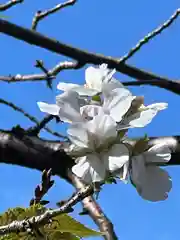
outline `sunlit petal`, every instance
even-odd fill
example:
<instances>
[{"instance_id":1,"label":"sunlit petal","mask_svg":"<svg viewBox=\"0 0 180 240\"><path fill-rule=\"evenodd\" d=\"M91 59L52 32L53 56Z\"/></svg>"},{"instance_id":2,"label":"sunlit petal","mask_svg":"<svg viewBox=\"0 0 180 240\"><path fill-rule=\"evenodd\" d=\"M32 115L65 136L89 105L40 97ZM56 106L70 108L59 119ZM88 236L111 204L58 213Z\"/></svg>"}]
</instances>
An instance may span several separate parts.
<instances>
[{"instance_id":1,"label":"sunlit petal","mask_svg":"<svg viewBox=\"0 0 180 240\"><path fill-rule=\"evenodd\" d=\"M102 157L104 162L105 162L107 169L111 172L117 171L119 169L125 164L129 161L129 151L127 147L123 144L114 144L109 151L103 154Z\"/></svg>"},{"instance_id":2,"label":"sunlit petal","mask_svg":"<svg viewBox=\"0 0 180 240\"><path fill-rule=\"evenodd\" d=\"M40 111L53 115L59 115L59 113L60 107L55 104L49 104L42 102L37 102L37 104L40 109Z\"/></svg>"},{"instance_id":3,"label":"sunlit petal","mask_svg":"<svg viewBox=\"0 0 180 240\"><path fill-rule=\"evenodd\" d=\"M107 111L116 122L120 122L125 113L127 112L131 105L131 103L135 97L130 93L130 91L124 88L117 88L110 92L108 96L106 96L105 95L103 108Z\"/></svg>"},{"instance_id":4,"label":"sunlit petal","mask_svg":"<svg viewBox=\"0 0 180 240\"><path fill-rule=\"evenodd\" d=\"M161 143L157 144L152 147L146 152L144 154L146 158L146 162L149 163L167 163L171 158L171 151L169 147L165 144L164 143Z\"/></svg>"}]
</instances>

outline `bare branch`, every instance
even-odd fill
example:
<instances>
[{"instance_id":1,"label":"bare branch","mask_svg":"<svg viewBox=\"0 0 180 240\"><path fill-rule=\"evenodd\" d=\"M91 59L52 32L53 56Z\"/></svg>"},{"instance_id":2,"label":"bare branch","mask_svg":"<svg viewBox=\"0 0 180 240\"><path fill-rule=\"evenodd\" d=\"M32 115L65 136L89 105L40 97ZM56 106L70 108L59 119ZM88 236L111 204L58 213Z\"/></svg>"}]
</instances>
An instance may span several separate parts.
<instances>
[{"instance_id":1,"label":"bare branch","mask_svg":"<svg viewBox=\"0 0 180 240\"><path fill-rule=\"evenodd\" d=\"M180 13L180 8L178 9L177 9L173 15L165 22L153 31L148 34L136 44L136 46L131 49L127 54L120 59L121 62L125 62L126 61L131 57L138 51L139 51L141 47L147 43L152 39L158 35L162 33L162 31L169 27L178 17Z\"/></svg>"},{"instance_id":2,"label":"bare branch","mask_svg":"<svg viewBox=\"0 0 180 240\"><path fill-rule=\"evenodd\" d=\"M8 2L4 4L0 4L0 11L4 11L16 5L16 4L23 3L24 0L9 0Z\"/></svg>"},{"instance_id":3,"label":"bare branch","mask_svg":"<svg viewBox=\"0 0 180 240\"><path fill-rule=\"evenodd\" d=\"M115 233L113 228L113 224L111 222L103 212L99 205L98 204L95 200L93 196L89 196L85 198L82 201L83 206L89 215L97 225L99 227L100 231L104 233L103 237L104 237L105 240L116 240L118 239ZM74 186L79 190L79 189L83 189L85 186L80 179L73 174L71 172L71 178Z\"/></svg>"},{"instance_id":4,"label":"bare branch","mask_svg":"<svg viewBox=\"0 0 180 240\"><path fill-rule=\"evenodd\" d=\"M77 68L79 68L89 63L98 65L104 63L108 64L109 68L115 68L117 71L139 80L162 80L169 81L169 79L140 69L130 65L126 64L118 59L112 57L108 57L100 54L96 54L79 49L65 44L53 39L51 39L35 31L30 30L9 22L3 19L0 19L0 32L4 32L3 33L26 42L46 49L50 51L70 57L78 61L79 64Z\"/></svg>"},{"instance_id":5,"label":"bare branch","mask_svg":"<svg viewBox=\"0 0 180 240\"><path fill-rule=\"evenodd\" d=\"M38 24L40 20L42 20L46 17L47 17L52 14L55 13L60 10L66 7L71 6L75 4L77 0L67 0L69 1L59 4L58 4L54 7L48 10L42 11L38 11L35 15L32 22L32 29L35 30L36 30Z\"/></svg>"},{"instance_id":6,"label":"bare branch","mask_svg":"<svg viewBox=\"0 0 180 240\"><path fill-rule=\"evenodd\" d=\"M33 116L27 113L21 108L17 106L11 102L7 101L3 99L0 99L0 103L3 104L4 104L10 107L16 111L20 112L21 113L31 121L35 123L36 123L36 126L37 124L39 131L40 129L42 125L43 124L40 124L38 120ZM51 134L58 137L63 138L67 138L67 137L62 135L58 133L53 131L47 127L44 126L44 129ZM44 125L44 120L46 124L47 118L46 121L44 119L43 123Z\"/></svg>"},{"instance_id":7,"label":"bare branch","mask_svg":"<svg viewBox=\"0 0 180 240\"><path fill-rule=\"evenodd\" d=\"M31 205L41 203L42 205L42 201L41 201L44 196L49 190L53 185L54 184L54 180L51 180L52 173L52 169L48 170L44 170L42 173L42 177L41 184L36 186L35 191L34 190L35 197L31 199L30 204ZM49 202L45 201L47 205L47 203Z\"/></svg>"},{"instance_id":8,"label":"bare branch","mask_svg":"<svg viewBox=\"0 0 180 240\"><path fill-rule=\"evenodd\" d=\"M33 81L38 81L42 80L53 79L57 77L55 76L63 70L70 69L77 69L79 64L75 62L63 61L65 62L59 62L56 66L51 69L47 71L47 73L42 74L38 74L24 75L18 74L14 76L0 76L0 80L6 82L10 83L15 82Z\"/></svg>"},{"instance_id":9,"label":"bare branch","mask_svg":"<svg viewBox=\"0 0 180 240\"><path fill-rule=\"evenodd\" d=\"M4 226L0 226L0 235L2 235L19 231L23 232L28 230L29 229L37 228L38 226L48 224L50 219L64 213L67 213L69 209L70 209L76 204L86 197L92 194L93 194L93 190L92 186L88 185L90 186L85 186L84 188L80 190L69 199L64 205L59 208L51 210L50 209L46 210L46 212L38 216L34 216L28 219L20 221L13 221L13 222L9 224Z\"/></svg>"},{"instance_id":10,"label":"bare branch","mask_svg":"<svg viewBox=\"0 0 180 240\"><path fill-rule=\"evenodd\" d=\"M156 86L170 91L177 94L180 94L180 81L164 80L143 80L136 82L137 81L133 81L123 82L124 87L125 86L134 86L147 85Z\"/></svg>"}]
</instances>

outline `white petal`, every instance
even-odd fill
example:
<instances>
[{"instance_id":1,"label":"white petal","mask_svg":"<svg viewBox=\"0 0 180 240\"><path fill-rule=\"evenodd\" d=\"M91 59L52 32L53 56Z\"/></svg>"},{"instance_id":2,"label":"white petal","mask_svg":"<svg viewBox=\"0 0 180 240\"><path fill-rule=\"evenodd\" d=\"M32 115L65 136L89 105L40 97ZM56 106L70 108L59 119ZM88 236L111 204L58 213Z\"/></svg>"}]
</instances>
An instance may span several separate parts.
<instances>
[{"instance_id":1,"label":"white petal","mask_svg":"<svg viewBox=\"0 0 180 240\"><path fill-rule=\"evenodd\" d=\"M82 148L91 149L92 147L92 145L89 138L87 130L83 123L75 123L71 125L67 131L68 135L69 138L74 145L79 146L77 147L84 149Z\"/></svg>"},{"instance_id":2,"label":"white petal","mask_svg":"<svg viewBox=\"0 0 180 240\"><path fill-rule=\"evenodd\" d=\"M83 87L77 87L72 90L75 91L81 96L92 96L96 95L99 91L96 89L91 88L87 88L82 86Z\"/></svg>"},{"instance_id":3,"label":"white petal","mask_svg":"<svg viewBox=\"0 0 180 240\"><path fill-rule=\"evenodd\" d=\"M124 123L125 125L129 124L129 127L143 127L150 123L154 117L155 117L158 112L158 111L163 110L167 108L167 103L154 103L156 104L152 104L145 107L144 106L136 113L131 115L125 119Z\"/></svg>"},{"instance_id":4,"label":"white petal","mask_svg":"<svg viewBox=\"0 0 180 240\"><path fill-rule=\"evenodd\" d=\"M168 103L153 103L155 104L148 105L147 108L153 109L157 111L163 110L167 108L168 107Z\"/></svg>"},{"instance_id":5,"label":"white petal","mask_svg":"<svg viewBox=\"0 0 180 240\"><path fill-rule=\"evenodd\" d=\"M147 109L149 110L142 111L134 114L130 116L125 119L124 124L128 124L132 127L143 127L150 123L157 113L157 111L155 111L152 109Z\"/></svg>"},{"instance_id":6,"label":"white petal","mask_svg":"<svg viewBox=\"0 0 180 240\"><path fill-rule=\"evenodd\" d=\"M80 87L80 85L76 84L61 82L57 85L57 89L64 91L74 90L72 89L75 88Z\"/></svg>"},{"instance_id":7,"label":"white petal","mask_svg":"<svg viewBox=\"0 0 180 240\"><path fill-rule=\"evenodd\" d=\"M77 164L72 168L73 173L74 173L79 177L83 179L86 183L97 182L104 180L106 175L106 171L105 167L96 154L88 154L87 156L79 158L79 160Z\"/></svg>"},{"instance_id":8,"label":"white petal","mask_svg":"<svg viewBox=\"0 0 180 240\"><path fill-rule=\"evenodd\" d=\"M90 165L88 161L87 163L87 158L85 155L84 157L80 157L76 160L78 160L78 163L72 167L72 172L79 177L83 179L84 179L84 178L87 174L90 168Z\"/></svg>"},{"instance_id":9,"label":"white petal","mask_svg":"<svg viewBox=\"0 0 180 240\"><path fill-rule=\"evenodd\" d=\"M59 115L59 113L60 107L55 104L49 104L42 102L37 102L38 105L41 111L52 115Z\"/></svg>"},{"instance_id":10,"label":"white petal","mask_svg":"<svg viewBox=\"0 0 180 240\"><path fill-rule=\"evenodd\" d=\"M95 68L91 66L92 67L88 67L85 72L85 77L86 83L89 88L92 88L98 90L100 93L102 89L102 83L105 77L108 74L109 70L104 68Z\"/></svg>"},{"instance_id":11,"label":"white petal","mask_svg":"<svg viewBox=\"0 0 180 240\"><path fill-rule=\"evenodd\" d=\"M104 111L103 110L101 106L93 105L86 105L80 108L80 112L83 118L86 119L90 118L91 119L95 116L100 114Z\"/></svg>"},{"instance_id":12,"label":"white petal","mask_svg":"<svg viewBox=\"0 0 180 240\"><path fill-rule=\"evenodd\" d=\"M146 169L146 176L141 184L141 190L139 193L144 199L155 202L157 201L161 201L167 199L168 195L172 187L172 182L167 172L164 170L156 166L148 166Z\"/></svg>"},{"instance_id":13,"label":"white petal","mask_svg":"<svg viewBox=\"0 0 180 240\"><path fill-rule=\"evenodd\" d=\"M92 182L99 182L105 179L106 173L106 169L104 164L97 155L93 154L91 154L87 156L87 158L91 167L90 169L90 173L92 180Z\"/></svg>"},{"instance_id":14,"label":"white petal","mask_svg":"<svg viewBox=\"0 0 180 240\"><path fill-rule=\"evenodd\" d=\"M103 82L102 86L102 90L103 94L107 96L111 91L117 88L125 88L125 86L119 81L114 78L113 78L108 82Z\"/></svg>"},{"instance_id":15,"label":"white petal","mask_svg":"<svg viewBox=\"0 0 180 240\"><path fill-rule=\"evenodd\" d=\"M80 113L80 108L78 96L80 96L75 92L71 91L67 91L62 94L57 96L56 99L56 103L57 101L58 106L60 106L60 108L59 115L61 120L65 122L78 122L82 121L82 119Z\"/></svg>"},{"instance_id":16,"label":"white petal","mask_svg":"<svg viewBox=\"0 0 180 240\"><path fill-rule=\"evenodd\" d=\"M141 192L141 187L143 182L146 177L146 172L145 159L143 154L140 155L136 156L134 156L132 157L131 166L132 167L130 173L131 179L132 181L135 185L138 191Z\"/></svg>"},{"instance_id":17,"label":"white petal","mask_svg":"<svg viewBox=\"0 0 180 240\"><path fill-rule=\"evenodd\" d=\"M146 162L149 163L167 163L171 158L171 151L169 147L165 144L164 143L161 143L157 144L152 147L146 152L144 154L146 158Z\"/></svg>"},{"instance_id":18,"label":"white petal","mask_svg":"<svg viewBox=\"0 0 180 240\"><path fill-rule=\"evenodd\" d=\"M109 151L102 156L105 163L106 163L107 169L111 172L113 172L121 168L125 164L129 161L129 151L127 147L123 144L114 144Z\"/></svg>"},{"instance_id":19,"label":"white petal","mask_svg":"<svg viewBox=\"0 0 180 240\"><path fill-rule=\"evenodd\" d=\"M106 96L105 95L103 108L107 111L116 122L120 122L125 113L128 111L131 105L131 103L135 97L131 95L130 91L124 88L118 88L111 91L108 96Z\"/></svg>"},{"instance_id":20,"label":"white petal","mask_svg":"<svg viewBox=\"0 0 180 240\"><path fill-rule=\"evenodd\" d=\"M93 118L94 119L86 123L87 128L89 133L91 134L91 138L94 140L94 144L96 148L100 147L100 146L105 144L108 143L113 140L117 138L116 124L112 118L108 115L104 115L98 115Z\"/></svg>"}]
</instances>

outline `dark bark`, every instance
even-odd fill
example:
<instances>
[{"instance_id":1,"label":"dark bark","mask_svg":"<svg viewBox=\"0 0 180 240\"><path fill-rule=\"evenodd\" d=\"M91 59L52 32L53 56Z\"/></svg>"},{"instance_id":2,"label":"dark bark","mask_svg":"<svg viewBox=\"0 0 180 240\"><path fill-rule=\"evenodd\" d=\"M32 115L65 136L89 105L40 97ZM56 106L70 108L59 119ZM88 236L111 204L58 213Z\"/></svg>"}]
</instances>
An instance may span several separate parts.
<instances>
[{"instance_id":1,"label":"dark bark","mask_svg":"<svg viewBox=\"0 0 180 240\"><path fill-rule=\"evenodd\" d=\"M69 57L78 61L79 63L77 66L78 69L88 63L94 64L99 65L97 64L107 63L110 68L116 68L117 71L127 75L138 80L154 80L165 81L165 86L169 87L167 89L175 93L180 94L180 84L176 81L171 80L167 78L148 72L127 64L119 59L105 56L100 54L96 54L85 51L71 46L60 42L54 39L52 39L37 32L17 25L9 22L5 20L0 19L0 32L26 42L32 45L35 45L53 52ZM152 84L150 82L148 83L155 86L155 82ZM167 86L167 82L169 83Z\"/></svg>"}]
</instances>

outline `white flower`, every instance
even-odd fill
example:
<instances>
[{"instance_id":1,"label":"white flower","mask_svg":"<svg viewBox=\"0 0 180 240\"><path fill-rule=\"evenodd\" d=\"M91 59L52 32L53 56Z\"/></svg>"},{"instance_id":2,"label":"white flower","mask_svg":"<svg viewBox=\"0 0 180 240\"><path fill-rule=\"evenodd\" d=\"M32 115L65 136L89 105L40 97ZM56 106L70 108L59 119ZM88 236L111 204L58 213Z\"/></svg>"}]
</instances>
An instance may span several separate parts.
<instances>
[{"instance_id":1,"label":"white flower","mask_svg":"<svg viewBox=\"0 0 180 240\"><path fill-rule=\"evenodd\" d=\"M124 117L123 121L118 124L118 128L119 130L129 128L140 127L144 127L148 124L149 124L159 111L166 109L168 105L167 103L156 103L146 106L142 105L135 113L131 114L128 115ZM131 112L131 109L130 110Z\"/></svg>"},{"instance_id":2,"label":"white flower","mask_svg":"<svg viewBox=\"0 0 180 240\"><path fill-rule=\"evenodd\" d=\"M84 86L76 84L60 82L57 86L58 89L64 91L72 90L77 92L79 95L84 96L93 96L101 92L103 87L103 83L105 83L113 81L114 84L121 86L122 84L113 78L112 77L115 72L115 68L114 70L111 70L107 68L107 64L102 64L97 68L91 67L93 66L87 68L85 72L85 79L86 83Z\"/></svg>"},{"instance_id":3,"label":"white flower","mask_svg":"<svg viewBox=\"0 0 180 240\"><path fill-rule=\"evenodd\" d=\"M172 182L167 172L164 170L158 167L158 163L162 163L166 164L171 158L171 152L169 148L164 144L157 144L149 149L149 150L145 152L140 155L132 157L130 175L132 183L135 185L138 192L144 199L151 201L158 201L165 200L168 196L168 192L171 190L172 186Z\"/></svg>"},{"instance_id":4,"label":"white flower","mask_svg":"<svg viewBox=\"0 0 180 240\"><path fill-rule=\"evenodd\" d=\"M62 121L71 123L72 122L76 122L83 121L83 118L80 113L80 108L83 104L84 105L88 103L83 99L79 99L79 96L77 92L72 91L68 91L56 96L56 104L49 104L42 102L37 102L38 105L41 111L52 115L56 115L59 116Z\"/></svg>"},{"instance_id":5,"label":"white flower","mask_svg":"<svg viewBox=\"0 0 180 240\"><path fill-rule=\"evenodd\" d=\"M72 124L68 130L68 135L72 143L79 148L79 152L81 156L77 160L77 165L73 166L72 171L79 177L83 179L86 183L93 182L103 181L106 177L107 172L112 172L116 170L121 168L129 159L129 152L127 147L123 144L116 143L117 137L116 124L112 118L107 115L101 114L96 116L90 121L82 123L78 123Z\"/></svg>"}]
</instances>

